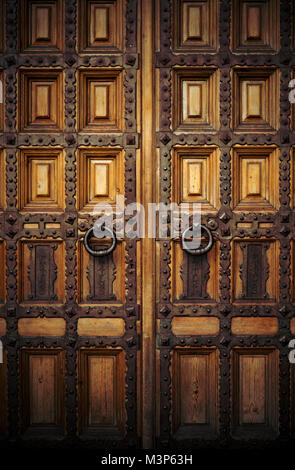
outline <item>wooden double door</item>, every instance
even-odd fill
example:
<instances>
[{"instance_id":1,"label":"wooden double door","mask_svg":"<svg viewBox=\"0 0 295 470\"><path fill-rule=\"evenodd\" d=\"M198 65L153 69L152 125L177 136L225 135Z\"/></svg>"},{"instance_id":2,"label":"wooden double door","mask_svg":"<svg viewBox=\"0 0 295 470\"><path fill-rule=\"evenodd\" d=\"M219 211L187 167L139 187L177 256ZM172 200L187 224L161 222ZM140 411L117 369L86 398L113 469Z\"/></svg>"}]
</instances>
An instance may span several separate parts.
<instances>
[{"instance_id":1,"label":"wooden double door","mask_svg":"<svg viewBox=\"0 0 295 470\"><path fill-rule=\"evenodd\" d=\"M42 438L107 448L125 447L194 448L201 443L211 445L269 441L290 438L294 429L294 372L288 361L288 343L295 331L294 314L294 109L288 99L288 85L294 74L294 1L269 0L170 0L1 0L0 5L0 75L3 98L0 108L0 333L5 360L0 366L0 430L4 441L19 437L39 446ZM140 202L147 211L149 203L201 204L202 223L214 237L210 251L198 256L184 251L179 238L117 236L116 249L104 256L95 256L85 248L84 238L95 222L96 204L107 203L113 208L119 195L126 204ZM105 243L93 238L90 243L93 250L105 249Z\"/></svg>"}]
</instances>

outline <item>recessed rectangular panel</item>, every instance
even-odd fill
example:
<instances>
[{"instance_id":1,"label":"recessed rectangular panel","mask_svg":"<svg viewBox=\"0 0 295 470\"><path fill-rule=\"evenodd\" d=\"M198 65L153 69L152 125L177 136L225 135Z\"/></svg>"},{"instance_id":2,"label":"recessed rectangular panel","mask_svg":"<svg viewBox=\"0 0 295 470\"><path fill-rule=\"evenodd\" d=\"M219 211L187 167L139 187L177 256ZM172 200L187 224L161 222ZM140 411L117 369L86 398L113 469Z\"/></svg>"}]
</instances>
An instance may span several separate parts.
<instances>
[{"instance_id":1,"label":"recessed rectangular panel","mask_svg":"<svg viewBox=\"0 0 295 470\"><path fill-rule=\"evenodd\" d=\"M21 35L21 49L25 52L61 52L64 47L64 2L57 0L40 1L36 0L20 0L19 4L21 13L20 18L20 26L19 30Z\"/></svg>"},{"instance_id":2,"label":"recessed rectangular panel","mask_svg":"<svg viewBox=\"0 0 295 470\"><path fill-rule=\"evenodd\" d=\"M22 432L29 436L38 436L38 438L54 436L63 434L64 424L64 352L60 349L39 349L27 348L21 350L20 362L21 374L20 406L21 416L21 424Z\"/></svg>"},{"instance_id":3,"label":"recessed rectangular panel","mask_svg":"<svg viewBox=\"0 0 295 470\"><path fill-rule=\"evenodd\" d=\"M204 169L203 167L205 163L205 161L201 162L188 162L188 195L193 196L191 195L196 195L200 196L203 192L204 188L203 189L203 184L204 174L203 176Z\"/></svg>"},{"instance_id":4,"label":"recessed rectangular panel","mask_svg":"<svg viewBox=\"0 0 295 470\"><path fill-rule=\"evenodd\" d=\"M92 318L82 318L78 319L78 334L82 336L123 336L125 329L125 324L123 318Z\"/></svg>"},{"instance_id":5,"label":"recessed rectangular panel","mask_svg":"<svg viewBox=\"0 0 295 470\"><path fill-rule=\"evenodd\" d=\"M201 117L202 113L202 85L198 85L188 84L187 110L187 116L190 117Z\"/></svg>"},{"instance_id":6,"label":"recessed rectangular panel","mask_svg":"<svg viewBox=\"0 0 295 470\"><path fill-rule=\"evenodd\" d=\"M214 0L201 1L173 0L173 29L172 33L173 47L176 51L206 52L212 52L216 50L218 33L218 22L217 18L218 14L218 2Z\"/></svg>"},{"instance_id":7,"label":"recessed rectangular panel","mask_svg":"<svg viewBox=\"0 0 295 470\"><path fill-rule=\"evenodd\" d=\"M232 4L232 47L236 52L255 53L271 53L277 51L280 46L280 4L279 0L260 0L256 1L250 0L235 0Z\"/></svg>"},{"instance_id":8,"label":"recessed rectangular panel","mask_svg":"<svg viewBox=\"0 0 295 470\"><path fill-rule=\"evenodd\" d=\"M29 359L30 381L30 425L50 424L54 424L56 420L55 387L56 359L54 356L32 355Z\"/></svg>"},{"instance_id":9,"label":"recessed rectangular panel","mask_svg":"<svg viewBox=\"0 0 295 470\"><path fill-rule=\"evenodd\" d=\"M80 353L79 362L80 389L79 390L79 411L80 433L87 435L106 436L112 436L116 437L121 436L125 431L124 427L125 423L125 373L124 354L121 349L113 349L109 348L103 350L95 349L82 349Z\"/></svg>"},{"instance_id":10,"label":"recessed rectangular panel","mask_svg":"<svg viewBox=\"0 0 295 470\"><path fill-rule=\"evenodd\" d=\"M172 320L172 331L174 335L178 336L189 335L216 335L219 331L219 319L215 317L207 317L174 317Z\"/></svg>"},{"instance_id":11,"label":"recessed rectangular panel","mask_svg":"<svg viewBox=\"0 0 295 470\"><path fill-rule=\"evenodd\" d=\"M79 33L79 49L89 52L96 53L100 51L111 51L111 52L123 50L124 46L123 38L124 38L125 15L124 8L125 5L123 0L109 0L105 1L99 0L82 0L78 3Z\"/></svg>"},{"instance_id":12,"label":"recessed rectangular panel","mask_svg":"<svg viewBox=\"0 0 295 470\"><path fill-rule=\"evenodd\" d=\"M255 318L247 317L234 317L232 320L231 330L233 334L242 335L272 335L277 333L279 328L278 325L278 319L273 317L259 317Z\"/></svg>"},{"instance_id":13,"label":"recessed rectangular panel","mask_svg":"<svg viewBox=\"0 0 295 470\"><path fill-rule=\"evenodd\" d=\"M173 392L172 405L172 415L173 431L176 438L184 438L195 437L202 435L207 438L214 437L217 428L218 418L217 412L218 408L217 397L217 353L215 349L178 348L173 351L173 364L172 387Z\"/></svg>"},{"instance_id":14,"label":"recessed rectangular panel","mask_svg":"<svg viewBox=\"0 0 295 470\"><path fill-rule=\"evenodd\" d=\"M263 183L264 181L265 183L265 170L263 173L262 168L262 166L263 162L261 162L249 161L247 167L247 175L246 177L247 185L245 197L250 196L260 196L263 192L261 187Z\"/></svg>"},{"instance_id":15,"label":"recessed rectangular panel","mask_svg":"<svg viewBox=\"0 0 295 470\"><path fill-rule=\"evenodd\" d=\"M278 429L278 351L273 348L235 348L232 354L232 391L233 421L233 430L234 434L242 438L246 437L257 438L271 438L275 437Z\"/></svg>"},{"instance_id":16,"label":"recessed rectangular panel","mask_svg":"<svg viewBox=\"0 0 295 470\"><path fill-rule=\"evenodd\" d=\"M64 318L20 318L18 321L18 331L21 336L43 336L47 337L54 336L63 336L65 333L66 324Z\"/></svg>"},{"instance_id":17,"label":"recessed rectangular panel","mask_svg":"<svg viewBox=\"0 0 295 470\"><path fill-rule=\"evenodd\" d=\"M32 200L36 200L39 197L50 197L51 190L52 186L51 182L54 175L55 174L51 175L52 171L52 165L54 171L54 165L51 164L54 162L48 162L40 160L36 162L36 161L32 160L32 180L35 184L33 185L32 192Z\"/></svg>"},{"instance_id":18,"label":"recessed rectangular panel","mask_svg":"<svg viewBox=\"0 0 295 470\"><path fill-rule=\"evenodd\" d=\"M99 197L103 196L108 197L110 193L110 171L113 170L111 162L105 163L102 162L92 161L92 165L91 172L93 188L92 191L93 198ZM113 177L111 183L113 185Z\"/></svg>"}]
</instances>

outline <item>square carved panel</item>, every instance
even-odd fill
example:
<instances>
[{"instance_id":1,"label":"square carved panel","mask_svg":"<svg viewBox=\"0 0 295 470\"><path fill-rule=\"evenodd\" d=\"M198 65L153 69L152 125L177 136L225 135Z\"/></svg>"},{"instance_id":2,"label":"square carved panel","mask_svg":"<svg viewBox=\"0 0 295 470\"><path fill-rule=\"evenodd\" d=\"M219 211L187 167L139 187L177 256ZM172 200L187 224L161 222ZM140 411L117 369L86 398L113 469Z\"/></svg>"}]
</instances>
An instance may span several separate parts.
<instances>
[{"instance_id":1,"label":"square carved panel","mask_svg":"<svg viewBox=\"0 0 295 470\"><path fill-rule=\"evenodd\" d=\"M97 204L104 202L111 204L115 204L117 195L124 195L124 157L122 148L80 148L78 152L78 209L85 211L92 211Z\"/></svg>"},{"instance_id":2,"label":"square carved panel","mask_svg":"<svg viewBox=\"0 0 295 470\"><path fill-rule=\"evenodd\" d=\"M58 132L62 130L64 126L63 117L63 72L60 70L55 70L33 69L35 70L21 69L19 77L20 81L19 92L19 100L20 104L19 115L19 126L21 131L38 132Z\"/></svg>"},{"instance_id":3,"label":"square carved panel","mask_svg":"<svg viewBox=\"0 0 295 470\"><path fill-rule=\"evenodd\" d=\"M280 43L280 4L279 0L235 0L232 4L232 47L235 51L242 52L259 52L263 53L279 51Z\"/></svg>"},{"instance_id":4,"label":"square carved panel","mask_svg":"<svg viewBox=\"0 0 295 470\"><path fill-rule=\"evenodd\" d=\"M279 168L278 149L272 146L266 147L234 147L232 151L232 172L233 176L232 183L232 203L234 211L273 211L279 207Z\"/></svg>"},{"instance_id":5,"label":"square carved panel","mask_svg":"<svg viewBox=\"0 0 295 470\"><path fill-rule=\"evenodd\" d=\"M64 267L65 263L64 256L64 243L60 240L32 240L21 240L18 247L19 257L19 262L18 266L19 272L19 302L43 304L62 303L64 299L64 290L65 286L64 281L65 276Z\"/></svg>"},{"instance_id":6,"label":"square carved panel","mask_svg":"<svg viewBox=\"0 0 295 470\"><path fill-rule=\"evenodd\" d=\"M65 354L63 350L59 349L53 349L23 348L20 352L20 375L21 379L20 398L21 430L28 436L41 438L51 436L63 435L65 424L65 416L64 412L65 408L65 385L64 380Z\"/></svg>"},{"instance_id":7,"label":"square carved panel","mask_svg":"<svg viewBox=\"0 0 295 470\"><path fill-rule=\"evenodd\" d=\"M124 38L124 4L123 0L110 0L106 1L96 0L82 0L78 2L79 10L79 49L87 52L110 51L108 52L123 50Z\"/></svg>"},{"instance_id":8,"label":"square carved panel","mask_svg":"<svg viewBox=\"0 0 295 470\"><path fill-rule=\"evenodd\" d=\"M205 212L210 211L216 211L219 206L219 152L217 147L175 147L173 151L172 163L173 165L173 178L172 185L173 201L178 204L183 203L197 203L201 204L201 210Z\"/></svg>"},{"instance_id":9,"label":"square carved panel","mask_svg":"<svg viewBox=\"0 0 295 470\"><path fill-rule=\"evenodd\" d=\"M232 299L235 303L254 304L265 304L274 303L278 298L279 276L279 242L272 239L235 239L233 242L232 267Z\"/></svg>"},{"instance_id":10,"label":"square carved panel","mask_svg":"<svg viewBox=\"0 0 295 470\"><path fill-rule=\"evenodd\" d=\"M219 283L219 278L218 263L220 250L218 241L215 242L208 253L198 256L191 255L182 250L181 245L179 241L174 241L172 249L172 261L171 280L172 298L173 302L182 303L188 303L209 304L218 301Z\"/></svg>"},{"instance_id":11,"label":"square carved panel","mask_svg":"<svg viewBox=\"0 0 295 470\"><path fill-rule=\"evenodd\" d=\"M218 4L217 0L194 1L180 0L174 0L173 5L173 49L181 51L192 51L208 52L216 50L218 38Z\"/></svg>"},{"instance_id":12,"label":"square carved panel","mask_svg":"<svg viewBox=\"0 0 295 470\"><path fill-rule=\"evenodd\" d=\"M219 71L213 68L187 67L173 69L173 129L176 131L187 132L202 131L207 132L215 130L219 127L219 105L218 101L219 93Z\"/></svg>"},{"instance_id":13,"label":"square carved panel","mask_svg":"<svg viewBox=\"0 0 295 470\"><path fill-rule=\"evenodd\" d=\"M37 0L20 0L20 6L22 13L20 16L20 26L21 40L20 49L25 52L30 52L46 50L46 52L58 52L64 50L64 2L61 0L47 0L43 1Z\"/></svg>"},{"instance_id":14,"label":"square carved panel","mask_svg":"<svg viewBox=\"0 0 295 470\"><path fill-rule=\"evenodd\" d=\"M125 406L125 377L126 375L125 352L119 348L83 349L80 350L78 358L79 396L79 409L78 413L79 421L79 434L91 437L101 436L103 439L110 435L116 437L122 437L125 433L126 413Z\"/></svg>"},{"instance_id":15,"label":"square carved panel","mask_svg":"<svg viewBox=\"0 0 295 470\"><path fill-rule=\"evenodd\" d=\"M61 211L64 207L64 155L62 149L52 148L25 148L20 150L19 161L19 170L20 174L19 185L19 206L20 210L41 212L56 211Z\"/></svg>"},{"instance_id":16,"label":"square carved panel","mask_svg":"<svg viewBox=\"0 0 295 470\"><path fill-rule=\"evenodd\" d=\"M234 130L240 132L275 132L279 126L279 97L280 73L278 69L272 68L242 68L233 69L233 103L232 116Z\"/></svg>"},{"instance_id":17,"label":"square carved panel","mask_svg":"<svg viewBox=\"0 0 295 470\"><path fill-rule=\"evenodd\" d=\"M4 130L5 114L5 86L4 79L5 81L3 70L0 69L0 132Z\"/></svg>"},{"instance_id":18,"label":"square carved panel","mask_svg":"<svg viewBox=\"0 0 295 470\"><path fill-rule=\"evenodd\" d=\"M234 348L231 355L232 363L232 408L233 413L232 424L232 430L235 437L244 438L259 438L261 439L274 438L278 431L278 371L279 351L274 348Z\"/></svg>"},{"instance_id":19,"label":"square carved panel","mask_svg":"<svg viewBox=\"0 0 295 470\"><path fill-rule=\"evenodd\" d=\"M86 304L96 303L120 304L125 301L125 244L122 242L118 242L116 248L112 253L105 256L90 256L86 250L82 241L78 245L78 277L77 281L78 287L78 302ZM95 239L91 241L91 247L96 250L104 249L111 243L107 240L101 240Z\"/></svg>"},{"instance_id":20,"label":"square carved panel","mask_svg":"<svg viewBox=\"0 0 295 470\"><path fill-rule=\"evenodd\" d=\"M79 101L80 105L79 112L79 129L88 132L119 132L124 130L124 108L123 77L121 69L88 69L86 70L80 70L79 79Z\"/></svg>"},{"instance_id":21,"label":"square carved panel","mask_svg":"<svg viewBox=\"0 0 295 470\"><path fill-rule=\"evenodd\" d=\"M177 348L173 350L172 354L172 426L173 432L176 438L195 438L199 437L208 439L216 437L218 426L218 351L214 348L205 348Z\"/></svg>"}]
</instances>

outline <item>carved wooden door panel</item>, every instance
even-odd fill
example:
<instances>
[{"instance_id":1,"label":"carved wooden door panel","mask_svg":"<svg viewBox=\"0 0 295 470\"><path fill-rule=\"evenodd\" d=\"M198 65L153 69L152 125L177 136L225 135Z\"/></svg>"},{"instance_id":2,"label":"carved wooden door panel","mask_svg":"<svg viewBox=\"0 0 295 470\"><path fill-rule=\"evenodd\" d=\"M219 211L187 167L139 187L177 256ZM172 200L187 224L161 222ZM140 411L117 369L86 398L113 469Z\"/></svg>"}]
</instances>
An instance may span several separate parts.
<instances>
[{"instance_id":1,"label":"carved wooden door panel","mask_svg":"<svg viewBox=\"0 0 295 470\"><path fill-rule=\"evenodd\" d=\"M295 2L274 0L188 0L49 0L0 0L0 139L0 338L4 347L4 362L0 366L0 434L2 439L29 439L33 447L37 438L56 439L105 448L128 447L191 448L214 441L230 445L233 439L244 441L254 438L259 442L289 437L294 430L294 371L288 363L288 343L295 331L294 317L294 111L288 100L288 83L294 75L294 26L290 21ZM212 249L198 257L183 250L180 239L118 237L116 249L103 257L88 253L83 241L96 220L95 208L100 202L115 206L117 196L122 196L126 204L138 201L147 209L148 203L202 204L202 223L213 236ZM105 249L106 243L92 238L91 249Z\"/></svg>"},{"instance_id":2,"label":"carved wooden door panel","mask_svg":"<svg viewBox=\"0 0 295 470\"><path fill-rule=\"evenodd\" d=\"M159 201L167 203L201 203L203 224L212 232L214 243L209 252L197 257L182 250L180 240L157 240L158 272L157 306L157 388L160 399L158 410L158 441L160 446L193 448L201 440L229 442L256 438L260 441L287 436L292 431L294 410L293 396L293 377L289 382L288 342L294 333L293 228L294 111L288 100L288 84L294 69L294 29L291 43L291 6L294 16L294 2L264 1L214 1L161 0L157 2L155 58L156 103L156 142L159 165Z\"/></svg>"},{"instance_id":3,"label":"carved wooden door panel","mask_svg":"<svg viewBox=\"0 0 295 470\"><path fill-rule=\"evenodd\" d=\"M0 70L4 97L0 117L1 172L0 259L1 271L0 294L0 333L4 346L4 363L1 367L1 434L31 439L40 438L58 439L77 436L82 440L95 440L102 445L136 446L139 439L137 424L137 365L139 305L137 286L137 261L136 240L118 237L115 250L105 256L94 256L88 253L83 243L86 232L94 225L96 204L106 203L114 207L118 195L128 203L136 200L136 163L139 123L137 119L136 98L138 76L137 1L110 0L51 1L15 0L1 3L1 17ZM106 249L106 242L90 240L91 249Z\"/></svg>"}]
</instances>

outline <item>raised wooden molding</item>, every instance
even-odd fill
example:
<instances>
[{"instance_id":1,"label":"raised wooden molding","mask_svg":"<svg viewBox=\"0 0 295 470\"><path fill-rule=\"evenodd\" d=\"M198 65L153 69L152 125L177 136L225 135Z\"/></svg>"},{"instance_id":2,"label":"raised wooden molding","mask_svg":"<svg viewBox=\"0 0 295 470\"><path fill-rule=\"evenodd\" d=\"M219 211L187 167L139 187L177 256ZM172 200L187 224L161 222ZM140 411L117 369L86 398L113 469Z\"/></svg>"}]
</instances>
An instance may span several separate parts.
<instances>
[{"instance_id":1,"label":"raised wooden molding","mask_svg":"<svg viewBox=\"0 0 295 470\"><path fill-rule=\"evenodd\" d=\"M106 1L100 0L82 0L78 2L79 36L79 50L83 52L94 53L100 51L117 52L124 50L124 36L125 26L124 22L125 16L125 0L110 0Z\"/></svg>"},{"instance_id":2,"label":"raised wooden molding","mask_svg":"<svg viewBox=\"0 0 295 470\"><path fill-rule=\"evenodd\" d=\"M59 69L46 69L20 69L19 74L19 130L30 132L61 132L64 126L63 77L63 71Z\"/></svg>"},{"instance_id":3,"label":"raised wooden molding","mask_svg":"<svg viewBox=\"0 0 295 470\"><path fill-rule=\"evenodd\" d=\"M124 104L123 81L123 74L122 69L96 68L79 69L79 87L78 100L79 104L78 113L78 130L88 132L122 132L124 129Z\"/></svg>"},{"instance_id":4,"label":"raised wooden molding","mask_svg":"<svg viewBox=\"0 0 295 470\"><path fill-rule=\"evenodd\" d=\"M216 68L210 67L175 67L172 72L173 88L172 103L173 113L172 115L173 119L172 126L174 131L179 132L194 132L198 131L207 132L212 132L219 128L219 72Z\"/></svg>"},{"instance_id":5,"label":"raised wooden molding","mask_svg":"<svg viewBox=\"0 0 295 470\"><path fill-rule=\"evenodd\" d=\"M22 148L19 153L19 172L20 176L19 183L18 203L20 211L29 212L61 212L64 208L65 201L64 164L64 153L62 149L58 148L37 148ZM61 181L61 185L56 183Z\"/></svg>"},{"instance_id":6,"label":"raised wooden molding","mask_svg":"<svg viewBox=\"0 0 295 470\"><path fill-rule=\"evenodd\" d=\"M232 89L234 106L232 108L232 124L235 131L245 133L263 133L267 132L274 133L279 129L279 109L280 69L273 67L235 67L232 71L232 81L233 85Z\"/></svg>"},{"instance_id":7,"label":"raised wooden molding","mask_svg":"<svg viewBox=\"0 0 295 470\"><path fill-rule=\"evenodd\" d=\"M125 351L119 348L100 348L86 349L82 348L79 352L78 359L79 409L78 413L79 425L79 434L89 437L104 438L109 435L119 437L123 437L125 433L126 414L125 409L125 378L126 372L125 355Z\"/></svg>"},{"instance_id":8,"label":"raised wooden molding","mask_svg":"<svg viewBox=\"0 0 295 470\"><path fill-rule=\"evenodd\" d=\"M217 211L220 204L219 195L219 149L216 147L207 147L175 147L172 151L172 200L178 204L185 203L200 203L202 212Z\"/></svg>"},{"instance_id":9,"label":"raised wooden molding","mask_svg":"<svg viewBox=\"0 0 295 470\"><path fill-rule=\"evenodd\" d=\"M232 3L232 40L231 47L235 52L246 53L265 53L278 51L280 47L280 0L262 0L255 2L248 0L235 0L230 3Z\"/></svg>"},{"instance_id":10,"label":"raised wooden molding","mask_svg":"<svg viewBox=\"0 0 295 470\"><path fill-rule=\"evenodd\" d=\"M92 212L96 205L101 202L105 202L112 205L116 204L116 196L124 195L124 152L122 148L79 148L77 157L78 161L77 168L78 172L77 201L78 209L87 212Z\"/></svg>"},{"instance_id":11,"label":"raised wooden molding","mask_svg":"<svg viewBox=\"0 0 295 470\"><path fill-rule=\"evenodd\" d=\"M277 210L279 206L279 155L278 148L274 146L261 146L257 147L247 146L235 146L232 150L232 173L233 177L232 198L232 207L234 211L252 211L256 210L268 212Z\"/></svg>"},{"instance_id":12,"label":"raised wooden molding","mask_svg":"<svg viewBox=\"0 0 295 470\"><path fill-rule=\"evenodd\" d=\"M272 347L266 348L263 347L259 348L252 347L250 348L234 348L231 355L232 361L232 375L231 379L232 387L232 406L233 410L232 427L233 436L241 438L273 438L277 435L278 429L278 369L279 351Z\"/></svg>"},{"instance_id":13,"label":"raised wooden molding","mask_svg":"<svg viewBox=\"0 0 295 470\"><path fill-rule=\"evenodd\" d=\"M216 437L218 425L218 351L214 348L196 348L187 347L183 348L175 348L172 353L171 378L172 376L172 432L176 438L184 438L188 439L195 438L210 439Z\"/></svg>"},{"instance_id":14,"label":"raised wooden molding","mask_svg":"<svg viewBox=\"0 0 295 470\"><path fill-rule=\"evenodd\" d=\"M46 50L46 52L62 52L64 49L64 38L65 34L64 27L64 11L65 3L61 0L46 0L45 2L40 0L19 0L19 6L21 13L19 17L20 45L20 49L25 52L41 52Z\"/></svg>"},{"instance_id":15,"label":"raised wooden molding","mask_svg":"<svg viewBox=\"0 0 295 470\"><path fill-rule=\"evenodd\" d=\"M194 1L180 0L173 0L173 17L172 21L173 27L172 39L173 37L173 50L181 52L199 52L203 53L216 51L218 42L218 4L217 0Z\"/></svg>"}]
</instances>

